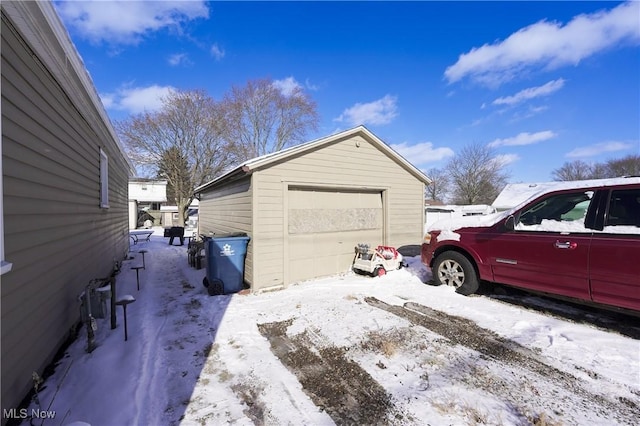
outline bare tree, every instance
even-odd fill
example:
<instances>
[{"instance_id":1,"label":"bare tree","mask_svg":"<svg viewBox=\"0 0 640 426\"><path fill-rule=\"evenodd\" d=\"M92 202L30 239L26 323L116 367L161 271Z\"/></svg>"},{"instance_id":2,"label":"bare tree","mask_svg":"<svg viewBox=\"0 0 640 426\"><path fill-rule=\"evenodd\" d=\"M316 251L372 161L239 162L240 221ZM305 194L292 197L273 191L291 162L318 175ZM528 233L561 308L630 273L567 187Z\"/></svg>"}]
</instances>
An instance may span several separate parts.
<instances>
[{"instance_id":1,"label":"bare tree","mask_svg":"<svg viewBox=\"0 0 640 426\"><path fill-rule=\"evenodd\" d=\"M606 178L611 177L611 172L607 164L601 163L596 163L591 165L590 170L590 179L602 179Z\"/></svg>"},{"instance_id":2,"label":"bare tree","mask_svg":"<svg viewBox=\"0 0 640 426\"><path fill-rule=\"evenodd\" d=\"M167 200L171 203L177 205L181 199L187 199L193 192L194 185L191 182L191 177L189 173L189 164L187 159L181 151L176 147L171 147L161 155L160 163L158 165L158 178L167 178Z\"/></svg>"},{"instance_id":3,"label":"bare tree","mask_svg":"<svg viewBox=\"0 0 640 426\"><path fill-rule=\"evenodd\" d=\"M317 129L319 118L315 103L304 92L301 87L297 86L285 93L269 79L250 81L243 87L232 87L231 91L225 95L222 104L225 120L225 138L230 144L234 144L241 161L280 150L285 147L304 141L308 131Z\"/></svg>"},{"instance_id":4,"label":"bare tree","mask_svg":"<svg viewBox=\"0 0 640 426\"><path fill-rule=\"evenodd\" d=\"M594 163L590 164L581 160L577 160L570 162L566 162L559 168L552 171L552 178L557 181L563 181L610 178L633 175L640 175L640 155L630 155L619 159L609 160L605 162Z\"/></svg>"},{"instance_id":5,"label":"bare tree","mask_svg":"<svg viewBox=\"0 0 640 426\"><path fill-rule=\"evenodd\" d=\"M450 176L444 169L432 168L427 171L427 175L432 181L425 189L425 195L427 199L444 202L450 189Z\"/></svg>"},{"instance_id":6,"label":"bare tree","mask_svg":"<svg viewBox=\"0 0 640 426\"><path fill-rule=\"evenodd\" d=\"M505 170L505 164L498 158L489 146L478 144L473 144L464 147L451 159L446 167L446 171L450 174L453 193L453 201L457 204L491 204L506 184L509 175Z\"/></svg>"},{"instance_id":7,"label":"bare tree","mask_svg":"<svg viewBox=\"0 0 640 426\"><path fill-rule=\"evenodd\" d=\"M222 138L222 124L217 104L204 91L173 91L162 100L162 107L156 112L146 112L116 123L116 128L133 162L153 175L159 175L167 180L172 189L176 203L184 221L187 219L187 210L194 197L193 192L196 187L209 181L229 166L231 153Z\"/></svg>"},{"instance_id":8,"label":"bare tree","mask_svg":"<svg viewBox=\"0 0 640 426\"><path fill-rule=\"evenodd\" d=\"M640 155L630 155L617 160L610 160L605 164L609 170L610 177L633 176L640 176Z\"/></svg>"},{"instance_id":9,"label":"bare tree","mask_svg":"<svg viewBox=\"0 0 640 426\"><path fill-rule=\"evenodd\" d=\"M559 168L552 171L552 178L556 181L564 181L581 180L592 179L594 174L593 166L581 160L574 160L576 161L566 162Z\"/></svg>"}]
</instances>

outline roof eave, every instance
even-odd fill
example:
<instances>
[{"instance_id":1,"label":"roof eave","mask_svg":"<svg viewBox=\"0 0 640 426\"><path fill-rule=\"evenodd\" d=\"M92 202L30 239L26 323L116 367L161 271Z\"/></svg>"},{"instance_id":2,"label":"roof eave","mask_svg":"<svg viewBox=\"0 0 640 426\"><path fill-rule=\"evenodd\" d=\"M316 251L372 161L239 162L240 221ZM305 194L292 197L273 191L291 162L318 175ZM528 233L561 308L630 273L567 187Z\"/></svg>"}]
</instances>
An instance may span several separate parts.
<instances>
[{"instance_id":1,"label":"roof eave","mask_svg":"<svg viewBox=\"0 0 640 426\"><path fill-rule=\"evenodd\" d=\"M405 159L376 136L364 126L361 125L354 128L327 136L299 145L294 146L275 153L265 155L249 160L217 178L195 189L193 193L200 193L240 175L245 176L261 169L268 167L277 162L285 161L285 160L325 146L353 136L359 134L381 150L394 161L406 170L425 185L431 184L431 180L426 175Z\"/></svg>"},{"instance_id":2,"label":"roof eave","mask_svg":"<svg viewBox=\"0 0 640 426\"><path fill-rule=\"evenodd\" d=\"M226 182L235 178L239 178L243 177L252 173L252 170L245 165L240 165L226 173L194 189L194 194L198 195L197 194L207 190L220 184Z\"/></svg>"},{"instance_id":3,"label":"roof eave","mask_svg":"<svg viewBox=\"0 0 640 426\"><path fill-rule=\"evenodd\" d=\"M363 135L365 138L385 152L389 157L415 177L426 185L430 184L431 180L427 176L390 147L364 126L360 125L351 129L324 137L316 140L292 147L278 153L271 155L263 156L256 159L247 161L244 166L247 171L251 171L263 168L268 166L275 162L283 160L296 155L300 155L304 153L359 134Z\"/></svg>"}]
</instances>

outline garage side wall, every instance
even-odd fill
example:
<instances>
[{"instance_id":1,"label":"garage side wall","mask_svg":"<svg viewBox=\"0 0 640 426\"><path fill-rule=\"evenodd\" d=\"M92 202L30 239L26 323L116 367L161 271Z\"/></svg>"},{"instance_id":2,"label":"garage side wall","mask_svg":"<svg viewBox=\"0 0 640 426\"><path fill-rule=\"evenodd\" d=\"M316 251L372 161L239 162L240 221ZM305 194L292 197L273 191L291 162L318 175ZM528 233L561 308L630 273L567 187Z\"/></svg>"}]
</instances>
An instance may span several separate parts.
<instances>
[{"instance_id":1,"label":"garage side wall","mask_svg":"<svg viewBox=\"0 0 640 426\"><path fill-rule=\"evenodd\" d=\"M199 211L199 232L204 235L221 234L233 232L244 232L253 238L249 243L245 263L245 281L249 284L253 283L253 255L256 245L252 233L252 186L251 175L239 180L221 185L215 189L206 191L201 195Z\"/></svg>"},{"instance_id":2,"label":"garage side wall","mask_svg":"<svg viewBox=\"0 0 640 426\"><path fill-rule=\"evenodd\" d=\"M289 255L288 198L289 189L299 187L341 189L353 191L379 192L383 199L384 224L382 241L367 241L373 245L384 243L393 246L413 245L421 243L424 218L424 184L373 144L361 136L354 136L322 148L254 172L255 210L254 239L260 243L253 250L255 280L253 284L253 290L288 284L289 271L288 259Z\"/></svg>"}]
</instances>

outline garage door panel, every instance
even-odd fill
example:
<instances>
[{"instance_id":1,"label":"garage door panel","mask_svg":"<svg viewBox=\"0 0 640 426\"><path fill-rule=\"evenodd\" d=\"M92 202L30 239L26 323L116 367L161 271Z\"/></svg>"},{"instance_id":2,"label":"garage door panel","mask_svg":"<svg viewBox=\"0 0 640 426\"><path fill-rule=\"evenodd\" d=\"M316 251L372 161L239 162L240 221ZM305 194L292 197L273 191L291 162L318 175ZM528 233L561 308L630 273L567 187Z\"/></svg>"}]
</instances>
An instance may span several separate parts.
<instances>
[{"instance_id":1,"label":"garage door panel","mask_svg":"<svg viewBox=\"0 0 640 426\"><path fill-rule=\"evenodd\" d=\"M308 251L313 250L314 244L314 234L302 234L300 235L290 236L289 241L289 256L290 260L298 260L312 257Z\"/></svg>"},{"instance_id":2,"label":"garage door panel","mask_svg":"<svg viewBox=\"0 0 640 426\"><path fill-rule=\"evenodd\" d=\"M301 281L305 279L309 276L309 272L314 270L314 260L310 258L305 259L299 259L295 261L290 261L290 278L291 282Z\"/></svg>"},{"instance_id":3,"label":"garage door panel","mask_svg":"<svg viewBox=\"0 0 640 426\"><path fill-rule=\"evenodd\" d=\"M363 229L378 229L382 227L382 210L378 208L357 208L353 209L337 208L325 208L321 209L289 209L289 217L288 230L289 234L310 234L345 231L350 231Z\"/></svg>"},{"instance_id":4,"label":"garage door panel","mask_svg":"<svg viewBox=\"0 0 640 426\"><path fill-rule=\"evenodd\" d=\"M347 271L353 260L355 246L359 243L368 243L374 245L382 243L384 219L383 215L382 194L378 192L361 192L318 190L289 190L288 226L289 264L289 279L293 282Z\"/></svg>"}]
</instances>

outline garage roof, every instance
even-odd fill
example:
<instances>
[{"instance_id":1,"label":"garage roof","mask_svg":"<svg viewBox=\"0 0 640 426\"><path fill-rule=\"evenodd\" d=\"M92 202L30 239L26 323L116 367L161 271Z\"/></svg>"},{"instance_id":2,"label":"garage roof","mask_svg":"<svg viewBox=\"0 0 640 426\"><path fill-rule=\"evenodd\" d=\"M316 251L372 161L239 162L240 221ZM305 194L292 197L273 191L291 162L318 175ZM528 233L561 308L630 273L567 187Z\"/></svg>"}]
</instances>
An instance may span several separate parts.
<instances>
[{"instance_id":1,"label":"garage roof","mask_svg":"<svg viewBox=\"0 0 640 426\"><path fill-rule=\"evenodd\" d=\"M304 154L345 139L355 136L360 136L375 146L419 180L426 184L430 184L431 180L421 171L405 159L376 136L365 127L363 125L338 133L312 141L251 159L241 164L211 181L195 189L194 192L199 193L223 183L231 179L247 175L257 170L263 169L280 162L285 161L290 158Z\"/></svg>"}]
</instances>

